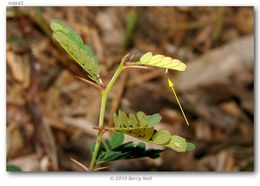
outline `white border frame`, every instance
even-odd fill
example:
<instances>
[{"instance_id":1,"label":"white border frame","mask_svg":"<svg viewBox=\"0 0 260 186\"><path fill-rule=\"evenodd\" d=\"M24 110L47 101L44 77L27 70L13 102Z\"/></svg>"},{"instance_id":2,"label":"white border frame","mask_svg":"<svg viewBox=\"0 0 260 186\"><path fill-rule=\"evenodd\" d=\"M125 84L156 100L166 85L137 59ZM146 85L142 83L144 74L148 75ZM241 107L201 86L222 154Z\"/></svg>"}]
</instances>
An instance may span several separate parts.
<instances>
[{"instance_id":1,"label":"white border frame","mask_svg":"<svg viewBox=\"0 0 260 186\"><path fill-rule=\"evenodd\" d=\"M156 173L150 172L124 172L94 173L96 174L74 173L70 172L66 173L33 173L13 174L5 172L6 158L6 105L6 64L5 60L6 50L6 7L9 1L1 2L0 13L1 17L0 21L1 29L0 29L2 41L0 42L1 54L0 71L1 77L0 89L1 87L0 95L1 111L0 109L1 129L2 137L0 141L1 152L0 155L0 166L1 170L0 179L1 186L9 186L14 185L18 186L41 185L45 186L54 185L70 186L77 184L78 186L83 185L96 185L97 183L106 185L109 184L117 185L128 184L135 184L139 183L143 185L160 184L183 185L214 185L220 186L225 185L251 185L249 186L259 185L260 181L258 169L259 167L259 162L257 158L259 152L258 133L259 135L258 118L259 111L258 109L259 101L256 95L255 98L255 172L251 173L242 172L236 173L196 172L192 173L182 172L160 172ZM57 0L53 1L49 0L40 0L36 1L32 0L23 0L23 6L224 6L255 6L255 46L257 45L258 41L257 33L258 29L258 25L257 13L259 6L257 0L246 1L238 0L220 0L212 2L203 0L189 0L171 3L167 0L151 0L147 1L133 0L112 0L108 1L98 0L93 1L75 0L71 1ZM152 175L153 179L152 181L111 181L110 178L114 175L129 176L127 175L138 176L143 175L147 176ZM259 92L258 82L259 78L258 74L257 55L259 51L257 47L255 47L255 95Z\"/></svg>"}]
</instances>

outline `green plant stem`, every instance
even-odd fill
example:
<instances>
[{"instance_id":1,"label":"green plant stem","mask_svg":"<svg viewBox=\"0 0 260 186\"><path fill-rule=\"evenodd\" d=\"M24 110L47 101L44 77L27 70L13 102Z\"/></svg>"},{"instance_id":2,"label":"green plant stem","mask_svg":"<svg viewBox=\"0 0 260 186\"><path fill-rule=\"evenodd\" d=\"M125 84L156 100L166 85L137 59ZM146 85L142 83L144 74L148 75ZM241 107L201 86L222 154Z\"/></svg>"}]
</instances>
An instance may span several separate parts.
<instances>
[{"instance_id":1,"label":"green plant stem","mask_svg":"<svg viewBox=\"0 0 260 186\"><path fill-rule=\"evenodd\" d=\"M102 139L102 137L104 133L103 131L99 130L98 135L96 142L94 151L92 157L91 162L89 167L89 171L93 171L95 167L97 157L99 149ZM105 110L107 99L107 94L105 90L103 90L102 93L101 105L100 109L99 124L99 125L100 130L103 126L104 120Z\"/></svg>"},{"instance_id":2,"label":"green plant stem","mask_svg":"<svg viewBox=\"0 0 260 186\"><path fill-rule=\"evenodd\" d=\"M94 153L93 153L91 162L89 168L89 170L90 172L94 171L95 166L96 162L96 160L98 153L100 145L102 141L102 139L104 132L100 131L99 130L98 136L96 141Z\"/></svg>"},{"instance_id":3,"label":"green plant stem","mask_svg":"<svg viewBox=\"0 0 260 186\"><path fill-rule=\"evenodd\" d=\"M97 157L98 155L99 148L102 141L102 137L104 133L105 132L101 129L104 127L104 121L105 111L107 100L108 95L114 84L120 74L124 69L124 64L126 59L126 55L122 60L119 66L109 83L107 87L103 90L102 89L101 95L102 95L100 111L99 122L99 127L100 131L98 132L98 136L96 142L94 151L92 157L91 162L89 167L89 171L94 171L95 166Z\"/></svg>"}]
</instances>

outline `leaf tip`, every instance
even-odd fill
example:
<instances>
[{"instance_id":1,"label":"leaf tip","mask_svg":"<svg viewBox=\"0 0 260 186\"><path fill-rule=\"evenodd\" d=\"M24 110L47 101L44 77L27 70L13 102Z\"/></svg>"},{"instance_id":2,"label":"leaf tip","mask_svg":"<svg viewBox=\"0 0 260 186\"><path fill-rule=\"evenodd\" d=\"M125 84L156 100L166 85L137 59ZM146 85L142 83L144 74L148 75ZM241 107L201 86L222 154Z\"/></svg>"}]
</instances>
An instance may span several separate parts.
<instances>
[{"instance_id":1,"label":"leaf tip","mask_svg":"<svg viewBox=\"0 0 260 186\"><path fill-rule=\"evenodd\" d=\"M64 26L61 22L55 19L52 19L50 25L50 27L52 31L56 31L61 30Z\"/></svg>"}]
</instances>

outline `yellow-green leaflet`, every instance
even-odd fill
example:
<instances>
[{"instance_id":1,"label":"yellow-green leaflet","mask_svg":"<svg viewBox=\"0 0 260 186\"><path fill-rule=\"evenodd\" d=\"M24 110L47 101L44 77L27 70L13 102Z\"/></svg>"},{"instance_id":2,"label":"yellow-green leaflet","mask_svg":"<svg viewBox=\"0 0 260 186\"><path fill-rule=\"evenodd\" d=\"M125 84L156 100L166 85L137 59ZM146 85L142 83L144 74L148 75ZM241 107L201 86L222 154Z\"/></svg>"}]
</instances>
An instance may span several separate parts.
<instances>
[{"instance_id":1,"label":"yellow-green leaflet","mask_svg":"<svg viewBox=\"0 0 260 186\"><path fill-rule=\"evenodd\" d=\"M58 43L63 49L65 49L68 54L86 71L91 79L98 83L99 83L98 79L100 71L100 66L99 66L97 58L93 53L90 47L86 45L84 45L82 38L73 30L69 27L64 25L64 24L57 20L52 20L50 26L53 32L52 36L54 41Z\"/></svg>"},{"instance_id":2,"label":"yellow-green leaflet","mask_svg":"<svg viewBox=\"0 0 260 186\"><path fill-rule=\"evenodd\" d=\"M182 62L181 61L176 59L172 59L171 57L166 57L162 55L154 55L150 52L148 52L142 56L138 62L132 64L139 65L152 66L161 68L170 69L174 70L183 71L186 69L186 65Z\"/></svg>"},{"instance_id":3,"label":"yellow-green leaflet","mask_svg":"<svg viewBox=\"0 0 260 186\"><path fill-rule=\"evenodd\" d=\"M119 110L118 115L115 112L113 115L113 119L115 126L116 127L111 128L107 128L107 130L115 131L116 132L120 132L147 142L154 144L160 145L174 150L178 152L184 152L189 150L193 150L196 146L193 144L188 142L182 137L175 135L172 136L168 130L161 130L157 131L154 127L160 122L161 118L160 114L146 115L146 114L142 112L138 112L136 115L132 114L127 115L127 114Z\"/></svg>"}]
</instances>

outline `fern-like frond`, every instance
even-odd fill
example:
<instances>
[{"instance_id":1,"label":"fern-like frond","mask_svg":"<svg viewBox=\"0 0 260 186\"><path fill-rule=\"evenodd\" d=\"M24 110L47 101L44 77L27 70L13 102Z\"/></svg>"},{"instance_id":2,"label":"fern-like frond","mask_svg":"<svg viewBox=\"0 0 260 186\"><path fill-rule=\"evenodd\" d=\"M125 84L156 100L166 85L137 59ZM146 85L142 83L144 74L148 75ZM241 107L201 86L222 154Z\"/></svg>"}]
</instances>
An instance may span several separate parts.
<instances>
[{"instance_id":1,"label":"fern-like frond","mask_svg":"<svg viewBox=\"0 0 260 186\"><path fill-rule=\"evenodd\" d=\"M58 43L84 70L88 73L89 77L97 83L99 84L98 77L99 77L100 69L97 58L94 54L89 46L85 45L84 44L82 39L74 30L57 20L52 20L50 26L53 32L52 36L54 41Z\"/></svg>"},{"instance_id":2,"label":"fern-like frond","mask_svg":"<svg viewBox=\"0 0 260 186\"><path fill-rule=\"evenodd\" d=\"M97 160L97 164L101 164L113 161L119 160L123 160L139 158L145 157L154 158L158 158L160 155L164 150L154 149L146 149L146 147L144 143L139 143L135 145L133 142L127 142L123 143L124 139L124 134L122 133L115 132L110 140L106 139L101 142L98 154ZM96 143L93 143L90 147L91 152L93 155L95 144Z\"/></svg>"},{"instance_id":3,"label":"fern-like frond","mask_svg":"<svg viewBox=\"0 0 260 186\"><path fill-rule=\"evenodd\" d=\"M162 68L176 70L180 71L184 71L186 69L186 65L182 62L181 61L176 59L172 59L171 57L166 57L162 55L154 55L150 52L147 52L142 56L138 62L130 63L131 66L131 64L135 65L139 65L150 66Z\"/></svg>"},{"instance_id":4,"label":"fern-like frond","mask_svg":"<svg viewBox=\"0 0 260 186\"><path fill-rule=\"evenodd\" d=\"M107 128L107 129L112 131L124 133L128 135L150 143L160 145L174 150L178 152L184 152L189 150L193 150L195 147L195 145L189 142L185 142L187 141L182 137L175 135L172 136L168 130L161 130L157 131L154 127L160 122L161 118L160 114L146 115L146 114L142 112L138 112L136 115L132 114L127 115L127 114L119 110L118 115L115 112L113 115L113 119L115 126L116 127L111 128Z\"/></svg>"},{"instance_id":5,"label":"fern-like frond","mask_svg":"<svg viewBox=\"0 0 260 186\"><path fill-rule=\"evenodd\" d=\"M115 131L122 132L131 136L144 140L148 140L152 137L154 130L154 126L160 122L161 118L159 114L150 115L146 115L146 114L140 111L135 115L130 113L128 118L125 112L119 111L117 116L115 112L113 115L113 119L115 126Z\"/></svg>"}]
</instances>

